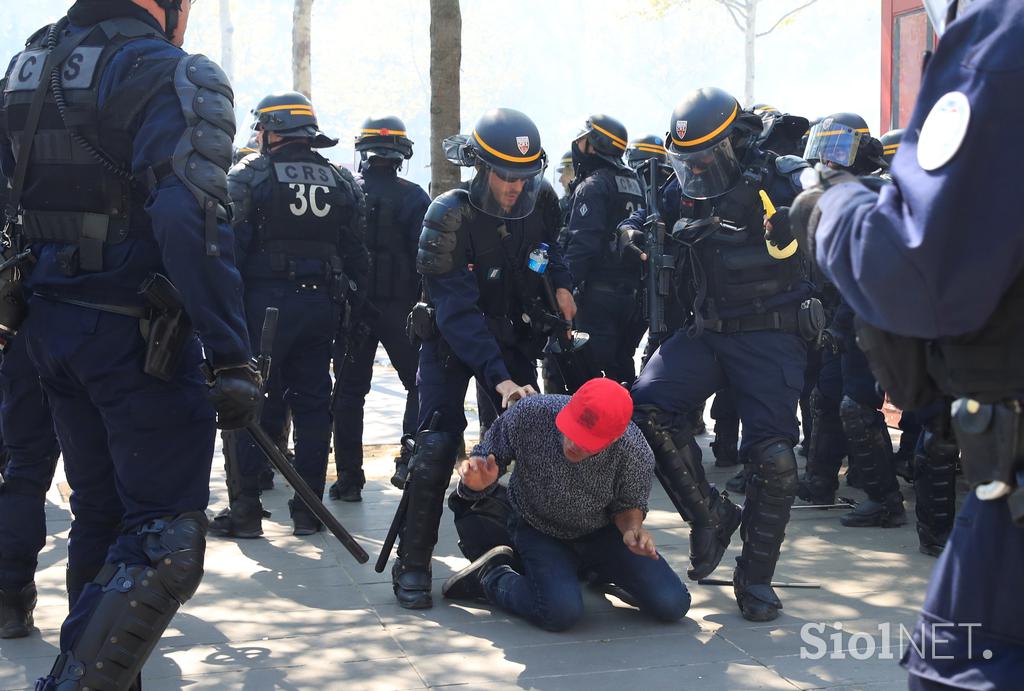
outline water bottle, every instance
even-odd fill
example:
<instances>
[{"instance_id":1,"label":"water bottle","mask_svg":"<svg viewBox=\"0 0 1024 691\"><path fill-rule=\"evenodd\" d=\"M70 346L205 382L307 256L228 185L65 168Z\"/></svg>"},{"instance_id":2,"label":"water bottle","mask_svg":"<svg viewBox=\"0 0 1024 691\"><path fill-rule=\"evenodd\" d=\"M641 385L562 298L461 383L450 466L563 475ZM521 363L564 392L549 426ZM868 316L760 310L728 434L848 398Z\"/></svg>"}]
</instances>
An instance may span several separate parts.
<instances>
[{"instance_id":1,"label":"water bottle","mask_svg":"<svg viewBox=\"0 0 1024 691\"><path fill-rule=\"evenodd\" d=\"M540 274L544 274L548 265L548 244L544 243L540 243L529 255L528 266L531 271Z\"/></svg>"}]
</instances>

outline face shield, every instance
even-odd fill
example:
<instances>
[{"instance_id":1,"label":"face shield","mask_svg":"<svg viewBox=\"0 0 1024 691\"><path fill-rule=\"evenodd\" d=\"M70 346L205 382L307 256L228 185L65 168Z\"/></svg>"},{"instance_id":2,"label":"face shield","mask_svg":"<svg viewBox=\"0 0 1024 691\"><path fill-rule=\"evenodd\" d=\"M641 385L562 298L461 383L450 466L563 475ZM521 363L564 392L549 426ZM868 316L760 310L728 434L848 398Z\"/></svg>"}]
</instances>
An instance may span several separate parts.
<instances>
[{"instance_id":1,"label":"face shield","mask_svg":"<svg viewBox=\"0 0 1024 691\"><path fill-rule=\"evenodd\" d=\"M479 210L493 217L510 220L527 217L533 210L542 185L547 161L542 156L536 165L527 170L522 170L478 161L475 175L469 183L469 193L470 203Z\"/></svg>"},{"instance_id":2,"label":"face shield","mask_svg":"<svg viewBox=\"0 0 1024 691\"><path fill-rule=\"evenodd\" d=\"M741 168L733 149L730 139L727 137L710 148L692 152L681 152L672 147L668 148L668 158L680 183L682 194L694 199L705 199L717 197L729 191L740 178Z\"/></svg>"},{"instance_id":3,"label":"face shield","mask_svg":"<svg viewBox=\"0 0 1024 691\"><path fill-rule=\"evenodd\" d=\"M832 118L828 118L811 128L805 148L803 158L809 161L820 161L826 164L832 164L845 168L851 167L856 160L862 134L853 128L836 122Z\"/></svg>"}]
</instances>

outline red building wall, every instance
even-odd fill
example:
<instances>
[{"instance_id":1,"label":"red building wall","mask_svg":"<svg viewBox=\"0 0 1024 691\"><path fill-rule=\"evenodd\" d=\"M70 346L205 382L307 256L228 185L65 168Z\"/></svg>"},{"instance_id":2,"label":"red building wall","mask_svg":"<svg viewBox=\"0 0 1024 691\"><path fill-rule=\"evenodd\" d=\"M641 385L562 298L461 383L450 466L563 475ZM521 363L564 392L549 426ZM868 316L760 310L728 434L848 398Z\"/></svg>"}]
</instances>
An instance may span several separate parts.
<instances>
[{"instance_id":1,"label":"red building wall","mask_svg":"<svg viewBox=\"0 0 1024 691\"><path fill-rule=\"evenodd\" d=\"M920 84L922 62L925 51L934 45L935 37L927 18L922 0L881 0L882 12L881 28L882 32L881 80L882 90L880 123L882 132L905 126L910 117Z\"/></svg>"}]
</instances>

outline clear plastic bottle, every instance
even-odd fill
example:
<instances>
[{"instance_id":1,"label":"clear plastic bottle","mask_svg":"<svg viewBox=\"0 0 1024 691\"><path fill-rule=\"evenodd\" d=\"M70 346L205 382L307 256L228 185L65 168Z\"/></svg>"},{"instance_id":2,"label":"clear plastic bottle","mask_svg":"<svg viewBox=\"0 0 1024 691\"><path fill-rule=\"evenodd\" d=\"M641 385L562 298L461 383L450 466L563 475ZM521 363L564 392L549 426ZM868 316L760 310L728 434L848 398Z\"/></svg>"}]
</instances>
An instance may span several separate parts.
<instances>
[{"instance_id":1,"label":"clear plastic bottle","mask_svg":"<svg viewBox=\"0 0 1024 691\"><path fill-rule=\"evenodd\" d=\"M539 274L544 274L547 268L549 260L548 253L549 244L541 243L529 254L528 268L532 271Z\"/></svg>"}]
</instances>

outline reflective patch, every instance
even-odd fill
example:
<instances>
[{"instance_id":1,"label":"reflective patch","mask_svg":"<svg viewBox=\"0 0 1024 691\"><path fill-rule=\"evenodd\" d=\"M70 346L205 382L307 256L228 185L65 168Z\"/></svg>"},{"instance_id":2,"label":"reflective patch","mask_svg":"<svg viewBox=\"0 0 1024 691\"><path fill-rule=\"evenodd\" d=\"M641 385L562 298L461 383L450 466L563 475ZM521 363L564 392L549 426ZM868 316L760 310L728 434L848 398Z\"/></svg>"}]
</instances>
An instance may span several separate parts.
<instances>
[{"instance_id":1,"label":"reflective patch","mask_svg":"<svg viewBox=\"0 0 1024 691\"><path fill-rule=\"evenodd\" d=\"M80 46L74 50L64 63L62 69L62 85L66 90L87 89L91 87L103 48L98 46ZM10 73L5 92L26 91L34 90L38 86L46 57L46 50L41 49L22 52Z\"/></svg>"},{"instance_id":2,"label":"reflective patch","mask_svg":"<svg viewBox=\"0 0 1024 691\"><path fill-rule=\"evenodd\" d=\"M927 171L933 171L939 169L951 160L960 148L965 138L970 121L971 109L967 96L961 92L948 92L937 101L929 113L922 127L918 143L917 156L920 166Z\"/></svg>"},{"instance_id":3,"label":"reflective patch","mask_svg":"<svg viewBox=\"0 0 1024 691\"><path fill-rule=\"evenodd\" d=\"M497 281L501 279L502 271L500 267L496 267L488 270L486 280L491 281Z\"/></svg>"},{"instance_id":4,"label":"reflective patch","mask_svg":"<svg viewBox=\"0 0 1024 691\"><path fill-rule=\"evenodd\" d=\"M585 203L582 203L579 208L579 212L580 216L586 216L589 210L589 209Z\"/></svg>"},{"instance_id":5,"label":"reflective patch","mask_svg":"<svg viewBox=\"0 0 1024 691\"><path fill-rule=\"evenodd\" d=\"M311 184L332 187L337 187L337 180L332 170L327 166L319 164L306 162L286 162L273 164L278 182L289 183Z\"/></svg>"},{"instance_id":6,"label":"reflective patch","mask_svg":"<svg viewBox=\"0 0 1024 691\"><path fill-rule=\"evenodd\" d=\"M616 183L619 193L638 196L642 196L640 186L637 180L633 178L621 176L615 176Z\"/></svg>"}]
</instances>

